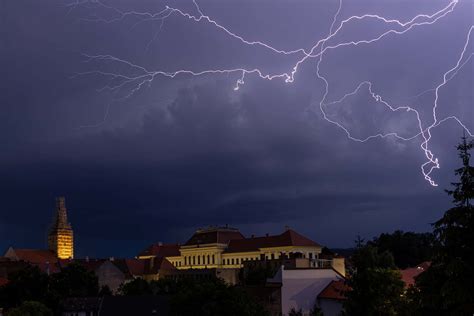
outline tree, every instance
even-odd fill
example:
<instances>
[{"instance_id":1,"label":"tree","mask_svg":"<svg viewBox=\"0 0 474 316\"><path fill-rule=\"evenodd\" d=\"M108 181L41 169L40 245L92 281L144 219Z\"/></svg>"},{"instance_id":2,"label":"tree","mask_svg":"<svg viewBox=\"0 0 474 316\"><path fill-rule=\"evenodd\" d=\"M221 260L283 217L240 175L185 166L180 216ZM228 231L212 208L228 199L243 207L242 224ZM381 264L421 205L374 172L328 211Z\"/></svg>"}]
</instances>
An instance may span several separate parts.
<instances>
[{"instance_id":1,"label":"tree","mask_svg":"<svg viewBox=\"0 0 474 316\"><path fill-rule=\"evenodd\" d=\"M122 284L119 289L119 293L126 296L139 295L150 295L152 294L152 290L150 286L150 283L145 280L141 278L136 278L129 282L127 282Z\"/></svg>"},{"instance_id":2,"label":"tree","mask_svg":"<svg viewBox=\"0 0 474 316\"><path fill-rule=\"evenodd\" d=\"M365 244L360 239L357 248L352 258L354 267L354 271L347 281L352 290L344 294L349 298L344 304L344 310L346 314L355 316L360 315L368 316L375 315L397 315L399 307L403 305L402 298L404 284L401 279L399 271L396 269L392 255L386 251L380 253L377 248L369 244Z\"/></svg>"},{"instance_id":3,"label":"tree","mask_svg":"<svg viewBox=\"0 0 474 316\"><path fill-rule=\"evenodd\" d=\"M294 307L292 307L289 312L288 316L303 316L303 313L301 309L297 309Z\"/></svg>"},{"instance_id":4,"label":"tree","mask_svg":"<svg viewBox=\"0 0 474 316\"><path fill-rule=\"evenodd\" d=\"M162 278L158 280L153 280L149 282L151 293L154 295L162 295L173 294L177 292L179 283L176 282L176 280L166 278Z\"/></svg>"},{"instance_id":5,"label":"tree","mask_svg":"<svg viewBox=\"0 0 474 316\"><path fill-rule=\"evenodd\" d=\"M316 300L313 306L313 307L310 312L310 316L322 316L324 315L321 308L319 306Z\"/></svg>"},{"instance_id":6,"label":"tree","mask_svg":"<svg viewBox=\"0 0 474 316\"><path fill-rule=\"evenodd\" d=\"M390 234L384 233L369 243L379 249L379 252L387 251L391 252L394 258L394 263L399 269L403 269L415 266L421 263L432 259L434 243L434 235L430 233L421 233L405 232L398 230Z\"/></svg>"},{"instance_id":7,"label":"tree","mask_svg":"<svg viewBox=\"0 0 474 316\"><path fill-rule=\"evenodd\" d=\"M53 312L47 307L43 304L39 302L33 301L25 301L19 306L15 308L9 310L7 316L53 316Z\"/></svg>"},{"instance_id":8,"label":"tree","mask_svg":"<svg viewBox=\"0 0 474 316\"><path fill-rule=\"evenodd\" d=\"M44 273L42 273L38 267L28 266L26 268L18 271L10 275L9 279L9 283L0 288L0 306L7 308L15 307L26 301L36 301L45 302L49 300L48 296L49 280L48 276Z\"/></svg>"},{"instance_id":9,"label":"tree","mask_svg":"<svg viewBox=\"0 0 474 316\"><path fill-rule=\"evenodd\" d=\"M98 295L99 297L108 296L112 296L113 294L109 286L107 285L103 285L100 289Z\"/></svg>"},{"instance_id":10,"label":"tree","mask_svg":"<svg viewBox=\"0 0 474 316\"><path fill-rule=\"evenodd\" d=\"M92 272L88 272L85 268L80 265L72 263L61 271L50 276L44 273L36 266L29 266L15 273L10 276L10 282L0 288L0 306L8 308L19 307L26 301L35 301L44 304L52 310L56 311L61 300L68 297L78 297L97 296L98 292L98 282L97 278ZM27 305L23 308L28 308L32 304Z\"/></svg>"},{"instance_id":11,"label":"tree","mask_svg":"<svg viewBox=\"0 0 474 316\"><path fill-rule=\"evenodd\" d=\"M261 305L260 305L241 288L234 286L230 286L220 279L213 278L208 280L200 280L186 279L178 282L177 291L173 296L171 300L171 315L178 316L185 315L208 316L217 315L240 316L264 316L268 314Z\"/></svg>"},{"instance_id":12,"label":"tree","mask_svg":"<svg viewBox=\"0 0 474 316\"><path fill-rule=\"evenodd\" d=\"M267 279L274 276L278 269L277 267L272 267L270 263L266 262L265 264L250 265L244 269L241 270L241 279L245 285L262 285L266 283Z\"/></svg>"},{"instance_id":13,"label":"tree","mask_svg":"<svg viewBox=\"0 0 474 316\"><path fill-rule=\"evenodd\" d=\"M70 263L67 267L63 268L59 273L52 274L50 277L50 289L56 296L60 298L97 296L99 291L98 279L94 273L86 270L86 268L77 263Z\"/></svg>"},{"instance_id":14,"label":"tree","mask_svg":"<svg viewBox=\"0 0 474 316\"><path fill-rule=\"evenodd\" d=\"M474 309L474 208L471 201L474 197L474 167L470 166L470 151L473 147L474 143L463 136L461 143L457 147L463 165L455 171L455 175L459 177L459 182L452 183L454 189L445 191L453 198L454 207L445 212L444 216L434 224L434 232L437 244L431 267L417 278L416 283L418 291L415 296L422 313L435 315L464 314L472 314Z\"/></svg>"}]
</instances>

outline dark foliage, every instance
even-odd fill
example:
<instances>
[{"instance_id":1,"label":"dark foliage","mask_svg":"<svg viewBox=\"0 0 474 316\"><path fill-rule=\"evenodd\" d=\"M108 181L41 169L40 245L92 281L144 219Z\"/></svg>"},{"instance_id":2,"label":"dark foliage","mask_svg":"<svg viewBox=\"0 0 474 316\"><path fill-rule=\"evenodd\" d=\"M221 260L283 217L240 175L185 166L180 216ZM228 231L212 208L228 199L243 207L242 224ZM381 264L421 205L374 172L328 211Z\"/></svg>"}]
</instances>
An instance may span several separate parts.
<instances>
[{"instance_id":1,"label":"dark foliage","mask_svg":"<svg viewBox=\"0 0 474 316\"><path fill-rule=\"evenodd\" d=\"M426 261L431 261L433 255L434 237L432 233L423 233L405 232L398 230L391 234L384 233L368 243L378 248L380 252L388 251L393 255L395 264L399 269L403 269L416 266L416 265Z\"/></svg>"},{"instance_id":2,"label":"dark foliage","mask_svg":"<svg viewBox=\"0 0 474 316\"><path fill-rule=\"evenodd\" d=\"M277 271L278 267L277 269L268 262L264 265L259 264L254 266L250 265L245 269L241 270L240 278L245 285L261 285L265 284L267 279L273 277Z\"/></svg>"},{"instance_id":3,"label":"dark foliage","mask_svg":"<svg viewBox=\"0 0 474 316\"><path fill-rule=\"evenodd\" d=\"M49 276L36 267L30 266L15 273L9 276L10 282L0 288L0 305L8 309L16 307L21 307L21 304L28 301L35 301L43 304L53 311L57 311L60 301L68 297L85 297L98 295L98 281L96 276L91 272L86 271L84 267L76 264L70 264L69 266L61 270L61 272Z\"/></svg>"},{"instance_id":4,"label":"dark foliage","mask_svg":"<svg viewBox=\"0 0 474 316\"><path fill-rule=\"evenodd\" d=\"M119 294L128 296L145 295L160 295L173 294L177 292L181 282L177 282L171 279L163 279L157 280L147 281L141 278L136 278L129 282L122 284L119 289Z\"/></svg>"},{"instance_id":5,"label":"dark foliage","mask_svg":"<svg viewBox=\"0 0 474 316\"><path fill-rule=\"evenodd\" d=\"M98 280L94 273L85 269L82 265L76 263L72 263L62 269L60 273L52 274L50 278L50 289L54 294L61 298L72 297L80 297L97 296L99 291Z\"/></svg>"},{"instance_id":6,"label":"dark foliage","mask_svg":"<svg viewBox=\"0 0 474 316\"><path fill-rule=\"evenodd\" d=\"M53 316L53 312L47 307L43 304L39 302L31 301L25 301L19 306L8 311L8 315L6 316Z\"/></svg>"},{"instance_id":7,"label":"dark foliage","mask_svg":"<svg viewBox=\"0 0 474 316\"><path fill-rule=\"evenodd\" d=\"M220 279L215 278L207 280L203 280L185 279L177 281L169 279L161 279L157 281L148 281L138 278L125 284L121 288L122 295L170 295L171 299L171 314L175 316L186 315L206 316L217 315L250 315L267 315L266 311L240 288L235 286L230 286Z\"/></svg>"},{"instance_id":8,"label":"dark foliage","mask_svg":"<svg viewBox=\"0 0 474 316\"><path fill-rule=\"evenodd\" d=\"M100 288L98 296L102 297L105 296L112 296L113 294L111 290L108 285L104 285Z\"/></svg>"},{"instance_id":9,"label":"dark foliage","mask_svg":"<svg viewBox=\"0 0 474 316\"><path fill-rule=\"evenodd\" d=\"M209 280L202 280L198 281L190 280L182 280L178 286L178 290L171 300L172 315L177 316L185 315L208 316L214 315L245 316L263 316L268 314L263 307L256 302L240 288L235 286L230 286L220 279L213 279Z\"/></svg>"},{"instance_id":10,"label":"dark foliage","mask_svg":"<svg viewBox=\"0 0 474 316\"><path fill-rule=\"evenodd\" d=\"M120 286L119 291L120 294L129 296L136 295L148 295L152 294L150 283L145 280L141 278L137 278L129 282L124 283Z\"/></svg>"},{"instance_id":11,"label":"dark foliage","mask_svg":"<svg viewBox=\"0 0 474 316\"><path fill-rule=\"evenodd\" d=\"M10 282L0 288L0 306L7 308L20 306L22 302L28 301L49 302L49 279L47 275L41 272L39 268L29 266L24 269L18 271L10 275Z\"/></svg>"},{"instance_id":12,"label":"dark foliage","mask_svg":"<svg viewBox=\"0 0 474 316\"><path fill-rule=\"evenodd\" d=\"M434 231L437 244L431 267L424 273L418 277L416 282L417 290L413 295L415 304L419 309L419 314L432 315L461 315L474 313L474 208L471 202L474 197L474 167L470 166L470 151L473 147L474 143L463 136L462 142L457 147L462 163L462 167L454 171L459 178L459 182L452 183L453 189L446 192L453 197L454 207L445 212L444 216L434 224Z\"/></svg>"},{"instance_id":13,"label":"dark foliage","mask_svg":"<svg viewBox=\"0 0 474 316\"><path fill-rule=\"evenodd\" d=\"M303 313L301 309L295 309L294 307L290 309L288 316L303 316Z\"/></svg>"},{"instance_id":14,"label":"dark foliage","mask_svg":"<svg viewBox=\"0 0 474 316\"><path fill-rule=\"evenodd\" d=\"M344 310L347 315L359 315L363 316L380 315L398 315L400 308L404 305L402 297L404 286L403 280L401 281L400 274L394 263L393 256L387 251L380 252L377 248L369 244L364 244L360 238L357 242L357 249L352 258L354 270L352 275L348 279L347 283L353 289L345 295L349 298L344 304Z\"/></svg>"}]
</instances>

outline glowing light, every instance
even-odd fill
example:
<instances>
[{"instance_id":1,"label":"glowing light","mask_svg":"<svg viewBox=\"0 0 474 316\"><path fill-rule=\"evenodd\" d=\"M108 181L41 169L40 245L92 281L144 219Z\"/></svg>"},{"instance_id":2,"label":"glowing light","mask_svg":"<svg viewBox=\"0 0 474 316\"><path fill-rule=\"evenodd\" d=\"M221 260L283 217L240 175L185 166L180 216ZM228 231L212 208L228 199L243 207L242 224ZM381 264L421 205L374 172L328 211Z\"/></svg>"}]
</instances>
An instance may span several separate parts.
<instances>
[{"instance_id":1,"label":"glowing light","mask_svg":"<svg viewBox=\"0 0 474 316\"><path fill-rule=\"evenodd\" d=\"M329 83L325 76L321 73L320 68L324 55L330 51L343 47L351 46L366 45L377 42L389 35L399 36L419 27L432 25L455 10L459 0L452 0L445 6L432 14L419 14L405 22L395 19L388 19L382 16L374 14L354 15L338 22L340 12L343 5L341 0L332 21L327 36L319 40L308 50L304 48L299 48L288 50L281 49L263 41L251 41L234 32L204 13L196 1L192 0L197 14L193 14L174 7L168 6L156 13L133 11L123 11L105 4L98 0L87 1L77 1L68 5L70 12L80 6L90 3L114 13L116 17L109 19L97 18L84 20L105 23L113 23L122 21L127 18L133 18L137 20L133 27L141 23L152 21L160 21L160 31L166 19L173 15L184 18L196 23L207 23L231 38L238 41L243 45L259 47L265 49L274 54L287 55L293 55L297 57L296 62L286 72L278 73L269 73L257 68L206 69L202 70L181 69L170 72L159 70L151 70L126 60L110 55L94 55L84 54L86 61L111 62L125 66L134 71L135 75L95 70L80 73L77 75L99 75L109 79L109 83L98 91L128 91L122 99L130 98L138 91L148 85L158 76L173 78L179 75L199 76L209 74L240 74L233 89L237 92L244 83L245 76L255 75L264 80L282 79L287 83L294 82L295 76L303 63L311 59L316 59L316 75L324 84L325 89L322 98L319 103L319 108L325 120L345 132L348 138L357 142L366 142L375 138L394 137L403 141L409 141L421 136L423 140L420 147L427 160L420 167L424 178L433 186L437 185L431 176L434 169L439 169L440 165L438 159L429 148L429 143L432 138L432 129L449 120L455 120L470 136L474 136L463 122L455 116L451 116L440 119L437 117L440 89L448 83L471 58L474 53L467 54L467 49L474 26L470 27L462 50L457 61L451 69L444 73L442 80L436 87L419 93L415 98L430 92L434 92L435 98L432 110L432 123L425 128L418 111L410 106L393 106L380 95L373 91L373 83L368 81L361 82L354 91L346 93L341 99L330 102L326 101L329 91ZM357 94L364 86L368 91L370 95L376 102L384 105L393 112L405 111L414 115L418 123L417 134L409 137L400 136L396 132L380 133L363 138L354 137L344 125L327 116L326 107L343 102L347 97ZM389 29L381 32L375 36L356 41L330 43L338 34L352 23L357 23L364 20L372 20L382 22ZM156 38L156 34L148 43L147 49Z\"/></svg>"}]
</instances>

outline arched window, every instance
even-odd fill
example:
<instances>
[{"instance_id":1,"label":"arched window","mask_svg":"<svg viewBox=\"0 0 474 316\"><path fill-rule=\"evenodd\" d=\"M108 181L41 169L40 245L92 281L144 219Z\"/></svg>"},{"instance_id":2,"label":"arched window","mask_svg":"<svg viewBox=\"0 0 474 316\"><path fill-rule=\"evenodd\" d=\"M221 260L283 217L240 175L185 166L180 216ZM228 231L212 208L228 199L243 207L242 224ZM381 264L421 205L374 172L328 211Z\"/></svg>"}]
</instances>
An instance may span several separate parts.
<instances>
[{"instance_id":1,"label":"arched window","mask_svg":"<svg viewBox=\"0 0 474 316\"><path fill-rule=\"evenodd\" d=\"M207 255L207 264L210 264L210 255Z\"/></svg>"},{"instance_id":2,"label":"arched window","mask_svg":"<svg viewBox=\"0 0 474 316\"><path fill-rule=\"evenodd\" d=\"M215 255L212 255L212 264L215 264Z\"/></svg>"},{"instance_id":3,"label":"arched window","mask_svg":"<svg viewBox=\"0 0 474 316\"><path fill-rule=\"evenodd\" d=\"M198 255L197 260L197 264L200 265L200 262L201 256Z\"/></svg>"},{"instance_id":4,"label":"arched window","mask_svg":"<svg viewBox=\"0 0 474 316\"><path fill-rule=\"evenodd\" d=\"M187 258L185 255L184 260L184 265L187 265Z\"/></svg>"}]
</instances>

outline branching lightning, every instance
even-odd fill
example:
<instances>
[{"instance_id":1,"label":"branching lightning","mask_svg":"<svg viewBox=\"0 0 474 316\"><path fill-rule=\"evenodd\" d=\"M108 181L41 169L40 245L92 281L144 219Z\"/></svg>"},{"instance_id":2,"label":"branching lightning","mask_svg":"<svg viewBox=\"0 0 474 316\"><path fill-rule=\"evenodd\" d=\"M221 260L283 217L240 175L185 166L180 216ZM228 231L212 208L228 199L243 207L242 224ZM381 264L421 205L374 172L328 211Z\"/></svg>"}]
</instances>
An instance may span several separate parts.
<instances>
[{"instance_id":1,"label":"branching lightning","mask_svg":"<svg viewBox=\"0 0 474 316\"><path fill-rule=\"evenodd\" d=\"M405 142L421 136L422 140L420 147L426 158L426 162L421 165L421 171L425 179L433 186L438 186L431 176L433 170L441 168L438 159L430 149L429 143L432 138L432 130L441 124L449 120L455 120L471 137L473 134L460 119L455 116L439 118L437 112L441 90L470 60L474 52L467 52L474 26L469 28L458 58L444 74L439 84L410 98L417 98L428 93L434 93L434 101L432 107L432 123L423 122L419 112L409 105L393 106L380 95L376 93L372 82L366 81L360 82L353 91L347 93L340 99L333 101L326 101L330 89L328 80L321 72L320 66L324 60L324 56L331 51L348 46L367 45L377 42L390 35L397 36L403 35L413 29L434 24L454 11L460 0L451 0L446 6L431 14L419 14L404 22L374 14L355 15L339 21L339 16L344 2L340 0L338 8L333 17L327 36L319 40L310 48L297 48L289 50L282 49L263 41L251 41L234 32L211 17L205 14L196 1L192 0L196 13L186 12L178 8L167 6L162 10L155 13L134 11L124 11L108 5L98 0L78 0L68 5L69 13L82 6L91 5L95 7L110 11L115 17L109 19L101 18L85 18L84 20L107 24L120 22L131 18L134 22L132 28L139 24L154 21L160 21L160 27L147 45L147 50L156 37L166 20L172 16L177 16L195 23L207 23L233 40L237 40L243 45L258 47L267 50L271 53L280 55L295 56L295 61L286 72L276 73L267 72L258 68L202 69L204 70L182 69L173 71L151 70L127 60L110 55L96 55L84 54L87 62L105 62L118 64L129 69L132 75L121 72L110 72L95 70L78 73L77 75L100 75L109 80L107 85L103 87L98 91L126 91L122 99L130 98L139 90L150 85L159 76L171 78L181 75L199 76L207 74L234 74L239 75L233 90L238 90L245 82L246 76L253 75L266 80L280 79L287 83L295 82L295 77L302 65L307 61L315 59L316 63L316 77L324 83L324 92L319 104L319 109L324 119L344 131L349 139L358 142L366 142L376 138L394 137ZM395 132L380 133L363 138L354 137L346 126L335 120L328 117L326 108L345 101L349 97L357 94L363 89L367 89L372 99L386 107L393 112L404 111L414 115L418 124L416 134L408 137L399 135ZM388 28L372 37L356 41L335 41L337 35L354 23L358 23L365 20L382 22Z\"/></svg>"}]
</instances>

